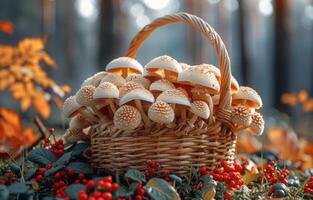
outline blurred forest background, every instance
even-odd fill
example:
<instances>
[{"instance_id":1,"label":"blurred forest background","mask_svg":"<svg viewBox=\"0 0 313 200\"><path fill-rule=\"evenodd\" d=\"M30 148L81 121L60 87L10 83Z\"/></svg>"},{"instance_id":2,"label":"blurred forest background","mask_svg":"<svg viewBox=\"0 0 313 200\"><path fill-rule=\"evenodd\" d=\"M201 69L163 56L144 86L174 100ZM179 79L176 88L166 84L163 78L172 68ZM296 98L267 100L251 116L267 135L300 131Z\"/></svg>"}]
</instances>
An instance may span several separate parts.
<instances>
[{"instance_id":1,"label":"blurred forest background","mask_svg":"<svg viewBox=\"0 0 313 200\"><path fill-rule=\"evenodd\" d=\"M75 92L85 78L103 69L109 61L124 54L132 38L142 27L157 17L176 12L183 11L197 15L208 21L221 36L227 46L232 62L232 72L238 81L240 85L247 85L256 89L262 97L264 104L263 112L266 116L269 123L274 123L277 118L291 119L292 125L296 126L297 131L303 134L310 134L312 127L312 113L304 113L300 107L291 108L281 103L280 96L286 92L295 92L305 88L313 96L313 0L184 0L180 1L170 0L68 0L64 1L50 0L0 0L0 20L9 20L15 25L15 33L11 35L0 34L0 44L16 45L19 40L26 37L38 37L43 35L48 37L46 50L57 62L58 68L53 70L47 69L51 76L58 82L70 85ZM190 64L210 63L217 64L216 59L208 42L198 33L183 25L171 25L155 32L146 42L139 52L138 59L143 65L156 56L167 54L182 62ZM47 123L51 126L64 126L64 118L59 110L54 109L51 120ZM12 101L9 95L3 92L0 96L0 106L12 107ZM25 119L32 114L27 113L23 115ZM20 106L16 103L16 111Z\"/></svg>"}]
</instances>

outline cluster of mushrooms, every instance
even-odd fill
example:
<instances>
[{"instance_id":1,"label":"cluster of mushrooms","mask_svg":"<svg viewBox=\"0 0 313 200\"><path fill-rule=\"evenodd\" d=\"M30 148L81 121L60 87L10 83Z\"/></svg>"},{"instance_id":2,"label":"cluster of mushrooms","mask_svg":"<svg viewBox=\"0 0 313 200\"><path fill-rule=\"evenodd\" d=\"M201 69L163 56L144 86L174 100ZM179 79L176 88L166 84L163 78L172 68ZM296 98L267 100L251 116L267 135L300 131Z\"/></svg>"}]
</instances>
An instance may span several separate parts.
<instances>
[{"instance_id":1,"label":"cluster of mushrooms","mask_svg":"<svg viewBox=\"0 0 313 200\"><path fill-rule=\"evenodd\" d=\"M215 121L213 114L219 103L220 84L221 76L220 70L215 66L207 64L203 64L191 66L187 64L178 62L170 56L164 55L153 59L143 67L137 60L127 57L120 57L111 61L106 67L106 71L99 72L84 81L75 96L71 96L65 100L63 107L63 111L66 117L70 118L69 128L65 134L65 139L70 142L89 139L88 131L83 131L87 128L95 124L106 124L111 123L116 129L123 133L134 132L139 129L151 130L162 127L174 128L183 125L188 128L194 127L198 124L204 124L208 126ZM237 131L245 129L249 130L253 135L259 135L263 132L264 126L263 116L255 110L262 106L262 100L256 91L250 87L239 86L236 80L232 76L231 80L232 102L232 119Z\"/></svg>"}]
</instances>

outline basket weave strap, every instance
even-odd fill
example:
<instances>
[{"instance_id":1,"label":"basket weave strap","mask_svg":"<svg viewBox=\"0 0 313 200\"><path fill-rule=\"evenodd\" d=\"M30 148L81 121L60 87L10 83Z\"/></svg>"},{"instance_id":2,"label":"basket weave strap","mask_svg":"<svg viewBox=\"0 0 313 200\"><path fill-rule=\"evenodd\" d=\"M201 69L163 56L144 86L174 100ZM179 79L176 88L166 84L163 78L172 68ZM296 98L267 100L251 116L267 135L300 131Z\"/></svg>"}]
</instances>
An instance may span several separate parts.
<instances>
[{"instance_id":1,"label":"basket weave strap","mask_svg":"<svg viewBox=\"0 0 313 200\"><path fill-rule=\"evenodd\" d=\"M220 96L219 109L217 109L217 119L225 125L230 128L230 119L229 115L231 106L231 94L230 90L231 82L231 78L230 61L228 53L222 40L212 27L205 21L198 17L187 13L182 12L171 15L167 15L159 18L147 25L134 37L126 54L126 56L135 58L139 48L145 40L152 32L158 28L169 24L176 23L183 23L190 26L195 29L202 33L210 42L214 49L216 55L218 59L218 63L221 71L221 83Z\"/></svg>"}]
</instances>

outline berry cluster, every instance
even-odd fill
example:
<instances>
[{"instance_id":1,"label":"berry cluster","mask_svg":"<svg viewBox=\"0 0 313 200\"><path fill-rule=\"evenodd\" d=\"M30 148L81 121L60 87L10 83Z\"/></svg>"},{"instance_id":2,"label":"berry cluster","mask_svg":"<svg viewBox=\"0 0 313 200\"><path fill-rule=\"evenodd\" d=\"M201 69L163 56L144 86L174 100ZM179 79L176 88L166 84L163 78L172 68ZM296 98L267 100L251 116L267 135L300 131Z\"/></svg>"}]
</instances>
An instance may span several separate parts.
<instances>
[{"instance_id":1,"label":"berry cluster","mask_svg":"<svg viewBox=\"0 0 313 200\"><path fill-rule=\"evenodd\" d=\"M64 143L62 139L56 140L54 132L55 132L54 128L50 128L49 131L49 137L44 140L43 147L47 147L49 151L53 153L58 157L60 157L64 152ZM50 142L53 140L54 143Z\"/></svg>"},{"instance_id":2,"label":"berry cluster","mask_svg":"<svg viewBox=\"0 0 313 200\"><path fill-rule=\"evenodd\" d=\"M313 195L313 176L311 176L308 183L306 184L305 184L304 188L304 192L309 194Z\"/></svg>"},{"instance_id":3,"label":"berry cluster","mask_svg":"<svg viewBox=\"0 0 313 200\"><path fill-rule=\"evenodd\" d=\"M148 160L147 162L148 166L146 170L145 169L145 174L146 176L150 176L156 171L159 166L159 165L158 163L154 161Z\"/></svg>"},{"instance_id":4,"label":"berry cluster","mask_svg":"<svg viewBox=\"0 0 313 200\"><path fill-rule=\"evenodd\" d=\"M289 174L289 170L285 169L284 170L280 170L277 166L274 161L269 161L265 166L262 172L266 180L272 184L272 185L278 182L280 182L285 185L288 186L288 182L287 177Z\"/></svg>"},{"instance_id":5,"label":"berry cluster","mask_svg":"<svg viewBox=\"0 0 313 200\"><path fill-rule=\"evenodd\" d=\"M111 176L107 176L102 179L98 181L90 180L82 181L82 183L86 186L86 190L81 190L78 194L79 200L109 200L113 199L113 194L119 189L119 185L116 183L114 183Z\"/></svg>"},{"instance_id":6,"label":"berry cluster","mask_svg":"<svg viewBox=\"0 0 313 200\"><path fill-rule=\"evenodd\" d=\"M224 194L224 198L227 199L231 199L232 195L231 191L240 189L240 188L244 183L243 179L241 177L241 172L242 174L244 170L244 167L237 162L235 161L233 165L228 164L228 162L223 160L220 164L220 168L216 168L211 171L207 169L207 168L203 166L199 168L199 171L201 175L212 175L213 179L218 182L225 183L228 191Z\"/></svg>"},{"instance_id":7,"label":"berry cluster","mask_svg":"<svg viewBox=\"0 0 313 200\"><path fill-rule=\"evenodd\" d=\"M6 178L1 178L0 181L0 185L7 185L11 183L15 183L17 182L17 178L16 180L14 173L12 171L8 171L5 177Z\"/></svg>"}]
</instances>

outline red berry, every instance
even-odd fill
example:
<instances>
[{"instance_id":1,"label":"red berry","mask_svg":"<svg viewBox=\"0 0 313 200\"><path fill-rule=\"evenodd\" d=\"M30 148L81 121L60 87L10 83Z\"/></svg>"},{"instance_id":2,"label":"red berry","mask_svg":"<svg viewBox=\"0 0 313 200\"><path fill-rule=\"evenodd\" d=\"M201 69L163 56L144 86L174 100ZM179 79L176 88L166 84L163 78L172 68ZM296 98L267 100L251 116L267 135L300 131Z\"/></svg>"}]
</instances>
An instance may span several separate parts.
<instances>
[{"instance_id":1,"label":"red berry","mask_svg":"<svg viewBox=\"0 0 313 200\"><path fill-rule=\"evenodd\" d=\"M79 173L78 175L78 179L82 180L83 178L84 180L85 176L83 173Z\"/></svg>"},{"instance_id":2,"label":"red berry","mask_svg":"<svg viewBox=\"0 0 313 200\"><path fill-rule=\"evenodd\" d=\"M136 191L137 194L142 196L143 195L145 194L145 190L142 188L138 188Z\"/></svg>"},{"instance_id":3,"label":"red berry","mask_svg":"<svg viewBox=\"0 0 313 200\"><path fill-rule=\"evenodd\" d=\"M102 188L103 188L107 191L111 191L112 187L112 184L109 182L104 182L102 186Z\"/></svg>"},{"instance_id":4,"label":"red berry","mask_svg":"<svg viewBox=\"0 0 313 200\"><path fill-rule=\"evenodd\" d=\"M142 200L144 198L140 195L136 195L135 198L137 200Z\"/></svg>"},{"instance_id":5,"label":"red berry","mask_svg":"<svg viewBox=\"0 0 313 200\"><path fill-rule=\"evenodd\" d=\"M98 200L94 197L90 196L89 198L88 196L88 200Z\"/></svg>"},{"instance_id":6,"label":"red berry","mask_svg":"<svg viewBox=\"0 0 313 200\"><path fill-rule=\"evenodd\" d=\"M0 185L4 185L6 182L4 179L0 179Z\"/></svg>"},{"instance_id":7,"label":"red berry","mask_svg":"<svg viewBox=\"0 0 313 200\"><path fill-rule=\"evenodd\" d=\"M57 172L54 176L54 177L56 180L60 180L62 177L61 173L59 172Z\"/></svg>"},{"instance_id":8,"label":"red berry","mask_svg":"<svg viewBox=\"0 0 313 200\"><path fill-rule=\"evenodd\" d=\"M225 168L229 166L227 161L223 160L222 159L221 163L220 163L223 168Z\"/></svg>"},{"instance_id":9,"label":"red berry","mask_svg":"<svg viewBox=\"0 0 313 200\"><path fill-rule=\"evenodd\" d=\"M112 183L112 176L106 176L106 178L105 176L103 180L106 182Z\"/></svg>"},{"instance_id":10,"label":"red berry","mask_svg":"<svg viewBox=\"0 0 313 200\"><path fill-rule=\"evenodd\" d=\"M86 188L89 189L93 189L95 186L95 182L93 180L89 180L86 185Z\"/></svg>"},{"instance_id":11,"label":"red berry","mask_svg":"<svg viewBox=\"0 0 313 200\"><path fill-rule=\"evenodd\" d=\"M269 161L268 164L272 166L276 165L275 164L275 162L273 161Z\"/></svg>"},{"instance_id":12,"label":"red berry","mask_svg":"<svg viewBox=\"0 0 313 200\"><path fill-rule=\"evenodd\" d=\"M50 128L49 130L50 134L54 133L55 129L54 128Z\"/></svg>"},{"instance_id":13,"label":"red berry","mask_svg":"<svg viewBox=\"0 0 313 200\"><path fill-rule=\"evenodd\" d=\"M205 166L201 166L199 169L200 174L205 175L207 171L207 168Z\"/></svg>"},{"instance_id":14,"label":"red berry","mask_svg":"<svg viewBox=\"0 0 313 200\"><path fill-rule=\"evenodd\" d=\"M231 199L232 198L232 194L229 192L228 192L224 194L224 198L227 199Z\"/></svg>"},{"instance_id":15,"label":"red berry","mask_svg":"<svg viewBox=\"0 0 313 200\"><path fill-rule=\"evenodd\" d=\"M234 164L235 170L236 172L240 172L241 173L243 169L242 166L237 163Z\"/></svg>"},{"instance_id":16,"label":"red berry","mask_svg":"<svg viewBox=\"0 0 313 200\"><path fill-rule=\"evenodd\" d=\"M46 168L39 168L39 169L38 173L42 175L46 172Z\"/></svg>"},{"instance_id":17,"label":"red berry","mask_svg":"<svg viewBox=\"0 0 313 200\"><path fill-rule=\"evenodd\" d=\"M96 191L94 192L93 192L92 196L96 198L102 197L100 196L102 195L101 192L97 191Z\"/></svg>"},{"instance_id":18,"label":"red berry","mask_svg":"<svg viewBox=\"0 0 313 200\"><path fill-rule=\"evenodd\" d=\"M117 191L119 189L119 185L116 183L112 183L111 191L112 190L113 191Z\"/></svg>"},{"instance_id":19,"label":"red berry","mask_svg":"<svg viewBox=\"0 0 313 200\"><path fill-rule=\"evenodd\" d=\"M49 163L44 167L47 169L51 169L52 168L52 164L50 163Z\"/></svg>"},{"instance_id":20,"label":"red berry","mask_svg":"<svg viewBox=\"0 0 313 200\"><path fill-rule=\"evenodd\" d=\"M68 175L71 176L73 176L75 174L75 170L73 169L69 169L68 171Z\"/></svg>"},{"instance_id":21,"label":"red berry","mask_svg":"<svg viewBox=\"0 0 313 200\"><path fill-rule=\"evenodd\" d=\"M104 192L102 195L103 199L106 200L112 200L112 194L109 192Z\"/></svg>"},{"instance_id":22,"label":"red berry","mask_svg":"<svg viewBox=\"0 0 313 200\"><path fill-rule=\"evenodd\" d=\"M7 174L7 179L9 179L9 180L13 178L14 174L12 171L9 171Z\"/></svg>"},{"instance_id":23,"label":"red berry","mask_svg":"<svg viewBox=\"0 0 313 200\"><path fill-rule=\"evenodd\" d=\"M41 175L37 175L36 177L36 181L39 182L41 182L43 178L43 176Z\"/></svg>"}]
</instances>

